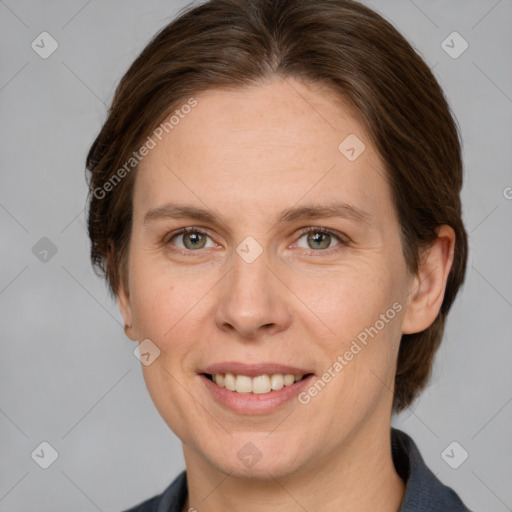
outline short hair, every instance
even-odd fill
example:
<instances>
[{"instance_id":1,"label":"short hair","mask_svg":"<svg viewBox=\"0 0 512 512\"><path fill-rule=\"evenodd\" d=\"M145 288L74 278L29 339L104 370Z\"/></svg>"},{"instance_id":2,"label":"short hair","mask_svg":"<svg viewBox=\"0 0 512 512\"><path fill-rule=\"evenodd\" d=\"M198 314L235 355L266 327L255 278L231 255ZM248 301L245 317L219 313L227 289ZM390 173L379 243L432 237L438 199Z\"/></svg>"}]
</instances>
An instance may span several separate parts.
<instances>
[{"instance_id":1,"label":"short hair","mask_svg":"<svg viewBox=\"0 0 512 512\"><path fill-rule=\"evenodd\" d=\"M447 314L465 277L467 258L467 236L461 217L460 193L463 176L460 136L456 122L440 86L428 66L396 29L376 12L354 0L211 0L201 4L188 6L153 38L129 68L117 87L108 116L87 157L89 192L88 230L91 242L91 260L97 272L105 277L112 294L116 296L121 282L127 284L127 254L131 232L133 184L137 163L133 156L159 124L177 107L195 94L215 88L229 89L262 84L277 78L295 78L305 83L328 87L355 110L384 164L399 222L403 254L409 270L417 273L421 251L436 239L436 228L444 224L451 226L456 236L454 255L441 308L434 322L422 332L402 335L398 354L392 411L399 412L410 405L427 383L431 373L434 355L441 342Z\"/></svg>"}]
</instances>

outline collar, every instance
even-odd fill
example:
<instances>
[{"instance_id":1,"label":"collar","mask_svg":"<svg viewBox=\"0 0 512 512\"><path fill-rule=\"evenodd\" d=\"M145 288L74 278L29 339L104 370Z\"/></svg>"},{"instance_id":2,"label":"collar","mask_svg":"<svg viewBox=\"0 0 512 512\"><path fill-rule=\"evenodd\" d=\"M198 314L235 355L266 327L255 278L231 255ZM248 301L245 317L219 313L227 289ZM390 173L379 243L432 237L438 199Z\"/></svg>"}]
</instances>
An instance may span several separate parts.
<instances>
[{"instance_id":1,"label":"collar","mask_svg":"<svg viewBox=\"0 0 512 512\"><path fill-rule=\"evenodd\" d=\"M471 512L463 503L455 491L441 482L426 465L414 441L409 435L402 431L391 427L391 444L393 461L397 472L406 484L405 492L398 512L440 512L448 510L452 512Z\"/></svg>"}]
</instances>

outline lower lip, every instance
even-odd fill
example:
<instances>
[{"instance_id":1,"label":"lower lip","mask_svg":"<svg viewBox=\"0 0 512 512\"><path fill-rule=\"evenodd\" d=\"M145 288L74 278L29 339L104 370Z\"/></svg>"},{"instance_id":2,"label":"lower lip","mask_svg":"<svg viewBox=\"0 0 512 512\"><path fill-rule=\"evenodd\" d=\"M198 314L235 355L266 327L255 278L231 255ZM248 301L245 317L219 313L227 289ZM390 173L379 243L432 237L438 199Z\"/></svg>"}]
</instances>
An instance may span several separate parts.
<instances>
[{"instance_id":1,"label":"lower lip","mask_svg":"<svg viewBox=\"0 0 512 512\"><path fill-rule=\"evenodd\" d=\"M296 397L308 385L314 377L313 373L289 386L285 386L279 390L273 390L268 393L263 394L245 393L239 393L219 386L204 375L200 374L201 379L217 403L240 414L252 415L269 413L279 408L280 406Z\"/></svg>"}]
</instances>

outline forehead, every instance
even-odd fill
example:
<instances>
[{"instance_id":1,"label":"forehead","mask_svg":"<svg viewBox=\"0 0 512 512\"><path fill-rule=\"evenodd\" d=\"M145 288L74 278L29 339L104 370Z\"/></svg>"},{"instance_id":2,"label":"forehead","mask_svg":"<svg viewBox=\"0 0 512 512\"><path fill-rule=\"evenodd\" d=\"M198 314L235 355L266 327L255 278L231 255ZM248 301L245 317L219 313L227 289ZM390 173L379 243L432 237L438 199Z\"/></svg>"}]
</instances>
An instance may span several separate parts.
<instances>
[{"instance_id":1,"label":"forehead","mask_svg":"<svg viewBox=\"0 0 512 512\"><path fill-rule=\"evenodd\" d=\"M178 199L200 206L213 206L271 216L270 207L276 211L302 201L306 203L344 201L378 211L391 206L391 199L383 165L362 124L353 110L325 87L308 86L296 80L286 79L263 85L232 89L213 89L194 96L196 104L192 109L176 107L173 127L162 133L161 140L154 138L156 145L141 162L137 171L134 199L134 214L142 214L144 210Z\"/></svg>"}]
</instances>

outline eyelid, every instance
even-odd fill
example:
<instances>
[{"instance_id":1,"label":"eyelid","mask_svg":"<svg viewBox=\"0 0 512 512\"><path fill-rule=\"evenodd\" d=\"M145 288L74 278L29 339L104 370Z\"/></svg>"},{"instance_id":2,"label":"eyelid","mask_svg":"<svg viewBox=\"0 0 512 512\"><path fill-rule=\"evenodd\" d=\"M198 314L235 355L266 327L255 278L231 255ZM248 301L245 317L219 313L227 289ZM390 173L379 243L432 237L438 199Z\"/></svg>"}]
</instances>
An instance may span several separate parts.
<instances>
[{"instance_id":1,"label":"eyelid","mask_svg":"<svg viewBox=\"0 0 512 512\"><path fill-rule=\"evenodd\" d=\"M338 240L339 245L323 250L303 249L309 254L318 254L325 253L329 254L338 247L348 245L351 241L348 236L335 230L318 226L308 226L308 227L301 229L294 244L296 244L299 239L310 232L319 232L329 234ZM180 235L191 232L197 232L209 237L213 240L208 229L195 226L188 226L166 234L162 240L163 245L169 245L174 238ZM171 251L173 252L181 254L191 254L195 252L200 253L201 249L195 250L186 250L179 248Z\"/></svg>"},{"instance_id":2,"label":"eyelid","mask_svg":"<svg viewBox=\"0 0 512 512\"><path fill-rule=\"evenodd\" d=\"M325 257L331 256L336 252L350 244L351 240L348 236L335 230L323 227L310 226L301 230L296 242L293 243L296 244L302 237L310 232L318 232L327 234L338 240L338 244L333 247L328 248L324 250L306 249L302 248L308 256L320 256L318 257L327 256Z\"/></svg>"},{"instance_id":3,"label":"eyelid","mask_svg":"<svg viewBox=\"0 0 512 512\"><path fill-rule=\"evenodd\" d=\"M207 236L210 238L212 238L208 229L199 227L193 226L188 226L165 234L162 240L162 245L166 245L170 244L171 240L180 235L191 232L196 233L200 233ZM178 251L183 251L183 249L178 248ZM189 249L188 253L194 252L198 251L190 251Z\"/></svg>"},{"instance_id":4,"label":"eyelid","mask_svg":"<svg viewBox=\"0 0 512 512\"><path fill-rule=\"evenodd\" d=\"M199 227L193 226L189 226L187 227L181 228L175 231L170 232L166 233L163 239L163 243L167 243L175 237L182 234L190 232L198 232L209 236L208 231L207 229Z\"/></svg>"},{"instance_id":5,"label":"eyelid","mask_svg":"<svg viewBox=\"0 0 512 512\"><path fill-rule=\"evenodd\" d=\"M340 243L348 244L350 240L348 236L343 233L337 231L329 228L321 227L310 226L301 230L299 238L306 234L310 232L319 232L328 234L338 239Z\"/></svg>"}]
</instances>

